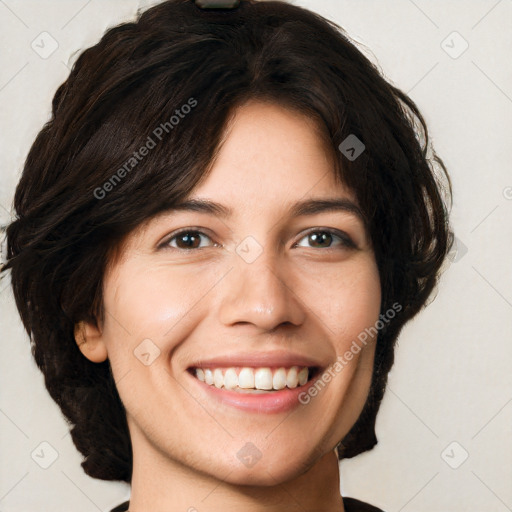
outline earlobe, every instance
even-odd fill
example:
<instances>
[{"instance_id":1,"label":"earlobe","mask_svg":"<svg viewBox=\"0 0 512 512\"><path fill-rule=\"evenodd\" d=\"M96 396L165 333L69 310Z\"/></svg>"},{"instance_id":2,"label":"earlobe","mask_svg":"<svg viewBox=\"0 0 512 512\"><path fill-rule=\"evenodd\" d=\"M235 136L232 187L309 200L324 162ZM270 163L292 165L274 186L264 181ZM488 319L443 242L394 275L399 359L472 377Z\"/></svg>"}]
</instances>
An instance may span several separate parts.
<instances>
[{"instance_id":1,"label":"earlobe","mask_svg":"<svg viewBox=\"0 0 512 512\"><path fill-rule=\"evenodd\" d=\"M101 331L95 326L89 323L84 322L80 322L75 325L74 332L75 340L80 350L85 357L91 361L97 363L105 361L107 359L108 355L105 344L103 340Z\"/></svg>"}]
</instances>

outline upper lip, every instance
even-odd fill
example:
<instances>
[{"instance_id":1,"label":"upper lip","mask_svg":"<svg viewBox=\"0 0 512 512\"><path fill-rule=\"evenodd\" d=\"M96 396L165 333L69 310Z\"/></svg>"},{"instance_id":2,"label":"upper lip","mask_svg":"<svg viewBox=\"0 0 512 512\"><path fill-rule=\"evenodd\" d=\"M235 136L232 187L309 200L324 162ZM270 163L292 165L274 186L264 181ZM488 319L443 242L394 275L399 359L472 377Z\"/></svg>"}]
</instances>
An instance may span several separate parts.
<instances>
[{"instance_id":1,"label":"upper lip","mask_svg":"<svg viewBox=\"0 0 512 512\"><path fill-rule=\"evenodd\" d=\"M320 362L308 356L284 351L265 351L267 352L236 353L232 353L212 358L199 360L191 364L188 368L236 367L289 367L294 366L305 367L323 367Z\"/></svg>"}]
</instances>

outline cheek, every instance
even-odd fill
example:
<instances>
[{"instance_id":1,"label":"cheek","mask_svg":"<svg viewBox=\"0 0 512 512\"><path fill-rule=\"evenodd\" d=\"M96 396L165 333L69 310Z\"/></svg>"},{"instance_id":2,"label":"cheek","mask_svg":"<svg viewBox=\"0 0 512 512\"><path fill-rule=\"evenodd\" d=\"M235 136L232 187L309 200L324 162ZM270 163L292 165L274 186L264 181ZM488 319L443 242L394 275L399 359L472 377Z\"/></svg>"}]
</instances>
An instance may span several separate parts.
<instances>
[{"instance_id":1,"label":"cheek","mask_svg":"<svg viewBox=\"0 0 512 512\"><path fill-rule=\"evenodd\" d=\"M359 334L378 320L381 306L381 290L379 273L373 255L366 254L335 269L331 268L324 272L307 273L308 278L303 283L304 287L301 296L309 298L306 302L330 333L336 337L336 342L340 350L357 338Z\"/></svg>"},{"instance_id":2,"label":"cheek","mask_svg":"<svg viewBox=\"0 0 512 512\"><path fill-rule=\"evenodd\" d=\"M209 279L199 279L182 270L170 272L169 268L138 268L126 266L117 273L115 278L105 283L105 302L106 316L104 337L113 374L120 397L126 409L131 414L138 414L137 411L147 414L153 419L157 406L148 408L151 398L160 387L165 387L170 381L168 359L176 347L187 335L195 324L200 322L201 308L195 307L207 291Z\"/></svg>"},{"instance_id":3,"label":"cheek","mask_svg":"<svg viewBox=\"0 0 512 512\"><path fill-rule=\"evenodd\" d=\"M174 348L173 339L177 343L181 338L204 313L201 309L201 302L218 279L217 272L204 272L183 268L173 269L157 265L152 267L132 266L127 265L119 270L115 277L106 281L104 290L106 317L104 336L113 368L116 364L133 365L138 361L133 357L146 347L150 353L169 352Z\"/></svg>"}]
</instances>

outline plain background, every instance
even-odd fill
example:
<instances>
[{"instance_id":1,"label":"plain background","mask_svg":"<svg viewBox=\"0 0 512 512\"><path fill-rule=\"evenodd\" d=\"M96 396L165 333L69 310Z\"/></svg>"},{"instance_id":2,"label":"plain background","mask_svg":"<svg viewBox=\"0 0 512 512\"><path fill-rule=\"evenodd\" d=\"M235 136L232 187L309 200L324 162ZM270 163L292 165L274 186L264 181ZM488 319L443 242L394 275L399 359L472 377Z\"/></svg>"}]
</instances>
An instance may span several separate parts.
<instances>
[{"instance_id":1,"label":"plain background","mask_svg":"<svg viewBox=\"0 0 512 512\"><path fill-rule=\"evenodd\" d=\"M452 221L458 241L432 303L402 331L396 353L396 360L377 422L378 445L371 451L340 464L342 495L353 496L379 506L388 512L504 512L512 510L512 274L511 270L512 238L512 63L512 1L421 1L303 0L292 2L315 11L343 26L369 58L378 63L386 77L412 97L427 120L435 147L446 163L455 187ZM72 443L65 420L45 390L43 379L31 357L28 338L16 311L7 278L0 283L1 344L0 375L0 508L2 512L70 511L78 512L107 511L130 496L127 484L97 480L87 477L80 466L81 456ZM0 212L2 224L9 222L13 195L29 146L49 116L52 96L81 50L96 43L108 27L134 18L137 10L156 2L127 0L0 0L0 122L1 164ZM52 50L58 44L52 55L39 55Z\"/></svg>"}]
</instances>

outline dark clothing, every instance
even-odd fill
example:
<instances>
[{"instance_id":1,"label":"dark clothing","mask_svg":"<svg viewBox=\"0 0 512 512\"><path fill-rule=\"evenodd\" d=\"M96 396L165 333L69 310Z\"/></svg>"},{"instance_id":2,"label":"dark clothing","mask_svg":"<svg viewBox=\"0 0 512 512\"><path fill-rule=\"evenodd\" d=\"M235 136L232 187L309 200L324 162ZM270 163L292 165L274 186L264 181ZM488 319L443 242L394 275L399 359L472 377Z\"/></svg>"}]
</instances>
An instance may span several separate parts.
<instances>
[{"instance_id":1,"label":"dark clothing","mask_svg":"<svg viewBox=\"0 0 512 512\"><path fill-rule=\"evenodd\" d=\"M128 510L129 506L129 501L127 501L123 503L111 510L111 512L124 512Z\"/></svg>"},{"instance_id":2,"label":"dark clothing","mask_svg":"<svg viewBox=\"0 0 512 512\"><path fill-rule=\"evenodd\" d=\"M353 498L343 498L343 500L346 512L383 512L381 509L366 503L360 501ZM126 512L129 507L129 501L126 501L115 508L110 511L112 512Z\"/></svg>"},{"instance_id":3,"label":"dark clothing","mask_svg":"<svg viewBox=\"0 0 512 512\"><path fill-rule=\"evenodd\" d=\"M111 512L124 512L128 510L129 506L129 501L127 501L123 503L111 510Z\"/></svg>"},{"instance_id":4,"label":"dark clothing","mask_svg":"<svg viewBox=\"0 0 512 512\"><path fill-rule=\"evenodd\" d=\"M343 498L345 509L346 512L385 512L382 509L355 499L353 498Z\"/></svg>"}]
</instances>

